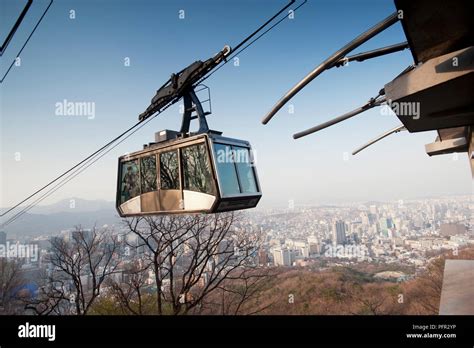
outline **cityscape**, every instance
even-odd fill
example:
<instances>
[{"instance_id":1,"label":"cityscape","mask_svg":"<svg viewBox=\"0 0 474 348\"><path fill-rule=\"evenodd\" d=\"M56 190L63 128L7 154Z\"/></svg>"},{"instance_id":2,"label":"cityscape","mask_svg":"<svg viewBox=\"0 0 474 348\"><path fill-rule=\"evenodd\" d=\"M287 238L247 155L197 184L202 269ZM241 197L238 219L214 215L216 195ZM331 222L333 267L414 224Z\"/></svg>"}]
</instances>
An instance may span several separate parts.
<instances>
[{"instance_id":1,"label":"cityscape","mask_svg":"<svg viewBox=\"0 0 474 348\"><path fill-rule=\"evenodd\" d=\"M473 206L471 196L405 201L401 200L388 203L356 204L344 206L299 207L290 201L289 208L281 211L270 211L263 213L255 213L249 222L263 231L266 236L265 251L259 264L269 264L289 266L304 266L321 257L334 258L341 262L374 261L378 262L411 264L417 267L423 267L434 252L442 250L455 250L467 245L474 243L471 218Z\"/></svg>"},{"instance_id":2,"label":"cityscape","mask_svg":"<svg viewBox=\"0 0 474 348\"><path fill-rule=\"evenodd\" d=\"M382 270L372 276L379 281L402 283L423 273L430 262L443 252L449 252L456 255L459 250L473 245L472 216L473 203L470 196L449 196L445 197L405 201L357 203L344 205L300 206L289 200L287 208L257 209L238 213L227 233L217 240L218 252L209 255L205 265L199 271L199 278L192 288L204 288L220 266L220 273L229 270L306 270L314 272L364 263L382 265ZM20 264L21 289L27 289L33 299L43 287L56 286L50 277L60 271L54 258L52 245L60 241L70 242L77 239L78 232L85 235L84 240L91 240L91 234L103 235L105 231L113 237L114 247L110 262L105 265L98 265L97 269L81 270L79 276L84 287L84 293L95 291L94 271L107 269L107 277L113 280L113 284L125 284L129 282L131 265L144 264L150 259L150 249L140 241L139 235L133 233L127 223L110 226L85 226L55 231L20 240L12 239L4 232L0 232L0 257ZM184 274L188 269L189 261L193 256L193 244L183 243L174 263L175 276ZM153 267L148 267L142 275L143 287L156 288L156 275ZM60 285L66 297L73 293L73 279L69 279ZM177 281L165 275L160 282L162 291L169 291L171 283ZM109 293L112 283L103 282L98 290L103 294ZM255 242L245 250L239 236ZM100 239L99 249L109 244L111 239ZM15 313L24 313L24 304L16 305ZM68 309L62 314L75 314Z\"/></svg>"},{"instance_id":3,"label":"cityscape","mask_svg":"<svg viewBox=\"0 0 474 348\"><path fill-rule=\"evenodd\" d=\"M340 345L473 346L474 292L474 93L473 1L409 0L322 1L310 0L222 1L165 0L111 1L0 0L1 31L0 60L0 320L0 348L33 344L141 346L144 342L166 346L239 344L298 346L302 343Z\"/></svg>"}]
</instances>

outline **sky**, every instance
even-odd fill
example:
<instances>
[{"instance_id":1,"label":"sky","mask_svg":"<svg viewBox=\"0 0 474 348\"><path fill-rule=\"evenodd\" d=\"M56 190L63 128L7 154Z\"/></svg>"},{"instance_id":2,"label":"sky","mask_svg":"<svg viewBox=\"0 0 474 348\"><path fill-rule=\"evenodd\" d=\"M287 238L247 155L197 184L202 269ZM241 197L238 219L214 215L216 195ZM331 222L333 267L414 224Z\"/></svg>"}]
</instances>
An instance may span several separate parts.
<instances>
[{"instance_id":1,"label":"sky","mask_svg":"<svg viewBox=\"0 0 474 348\"><path fill-rule=\"evenodd\" d=\"M355 148L400 123L396 115L384 115L377 108L315 134L294 141L291 135L362 105L411 63L413 58L408 50L325 72L291 100L294 114L285 106L266 127L260 121L284 93L321 62L352 39L395 11L394 2L382 0L343 0L327 1L309 0L290 20L286 20L239 56L239 66L229 63L205 82L211 88L212 114L207 118L211 129L223 131L224 136L249 140L257 154L257 168L263 192L261 207L286 206L291 199L295 205L338 203L360 201L408 199L431 196L471 194L472 177L466 154L427 157L423 145L434 141L436 132L410 134L405 131L389 137L355 156L349 155ZM121 0L78 1L56 0L21 55L21 66L14 66L0 87L0 144L1 148L0 207L8 207L19 201L88 155L136 122L138 116L149 104L156 91L170 76L196 60L206 60L228 44L233 47L285 4L284 0L237 1ZM164 129L180 129L179 105L175 105L109 153L93 166L41 203L46 204L69 198L115 200L117 159L120 155L141 149L143 144L153 141L155 132ZM33 5L1 60L0 71L3 75L50 0L38 0ZM398 23L359 48L353 53L405 41L401 27ZM95 103L95 117L56 115L56 104L65 101ZM1 4L1 42L26 1L19 0L3 0ZM123 64L128 57L130 65Z\"/></svg>"}]
</instances>

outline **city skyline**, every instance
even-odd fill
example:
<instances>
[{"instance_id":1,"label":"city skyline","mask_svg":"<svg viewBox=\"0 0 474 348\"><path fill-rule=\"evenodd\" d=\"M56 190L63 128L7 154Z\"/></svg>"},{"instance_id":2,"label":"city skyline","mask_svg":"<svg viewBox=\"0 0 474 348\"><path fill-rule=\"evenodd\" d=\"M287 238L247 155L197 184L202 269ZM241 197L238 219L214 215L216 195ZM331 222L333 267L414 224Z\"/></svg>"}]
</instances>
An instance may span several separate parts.
<instances>
[{"instance_id":1,"label":"city skyline","mask_svg":"<svg viewBox=\"0 0 474 348\"><path fill-rule=\"evenodd\" d=\"M297 207L282 209L275 209L270 212L251 210L236 220L229 238L243 232L248 236L260 235L262 242L254 256L258 266L313 267L327 267L326 263L337 265L370 262L396 263L400 266L411 265L420 270L436 255L431 253L450 250L455 254L458 249L474 244L472 228L468 228L472 219L470 196L454 198L446 197L431 199L382 203L369 202L365 204L338 206L306 207ZM49 242L59 237L71 239L78 227L71 227L60 230L51 229L48 233L35 234L25 238L0 231L0 241L3 258L10 248L20 258L26 259L27 265L41 263L39 255L47 255ZM111 232L122 240L134 235L123 224L98 226L94 225L80 227L87 234L96 229ZM395 272L396 277L401 277L403 272ZM18 250L22 250L25 255L20 256ZM226 241L226 250L231 245ZM380 277L392 275L381 274Z\"/></svg>"},{"instance_id":2,"label":"city skyline","mask_svg":"<svg viewBox=\"0 0 474 348\"><path fill-rule=\"evenodd\" d=\"M349 346L390 344L442 346L472 345L474 310L474 117L474 53L473 0L411 0L0 0L0 322L0 347L19 344L104 345L180 344L222 346L228 343L265 345L342 344Z\"/></svg>"},{"instance_id":3,"label":"city skyline","mask_svg":"<svg viewBox=\"0 0 474 348\"><path fill-rule=\"evenodd\" d=\"M454 194L438 195L432 195L400 197L392 199L370 199L350 200L322 201L324 202L299 201L292 199L287 200L265 205L260 204L255 207L248 210L248 211L257 210L280 209L290 209L298 207L318 207L331 205L338 206L343 206L359 204L376 203L378 204L405 201L416 201L434 199L459 198L472 197L471 193L460 194L452 193ZM30 212L35 213L36 207L41 208L51 207L61 203L68 202L70 203L79 200L86 202L101 202L109 204L116 204L115 200L99 199L89 199L78 196L72 196L70 197L66 197L51 201L49 200L40 202L40 203L34 206ZM12 206L2 206L0 209L7 209ZM24 207L22 204L20 207Z\"/></svg>"}]
</instances>

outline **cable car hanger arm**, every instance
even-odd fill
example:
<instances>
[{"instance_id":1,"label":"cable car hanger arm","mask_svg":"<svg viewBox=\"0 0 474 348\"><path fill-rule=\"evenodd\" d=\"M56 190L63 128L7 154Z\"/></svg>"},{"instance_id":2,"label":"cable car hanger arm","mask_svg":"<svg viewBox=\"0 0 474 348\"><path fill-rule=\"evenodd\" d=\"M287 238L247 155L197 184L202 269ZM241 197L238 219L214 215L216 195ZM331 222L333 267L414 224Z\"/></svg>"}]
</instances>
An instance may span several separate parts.
<instances>
[{"instance_id":1,"label":"cable car hanger arm","mask_svg":"<svg viewBox=\"0 0 474 348\"><path fill-rule=\"evenodd\" d=\"M396 127L387 131L382 134L371 140L367 143L361 146L352 152L352 155L355 155L370 146L378 142L388 136L392 134L397 133L401 131L405 131L406 129L404 125L400 125Z\"/></svg>"},{"instance_id":2,"label":"cable car hanger arm","mask_svg":"<svg viewBox=\"0 0 474 348\"><path fill-rule=\"evenodd\" d=\"M344 114L333 119L303 131L294 134L292 138L297 139L316 132L348 119L353 117L368 110L372 108L380 105L386 101L384 97L385 93L384 89L381 89L376 97L370 99L367 103L362 106Z\"/></svg>"},{"instance_id":3,"label":"cable car hanger arm","mask_svg":"<svg viewBox=\"0 0 474 348\"><path fill-rule=\"evenodd\" d=\"M383 20L365 32L360 35L355 39L351 41L324 61L299 82L284 95L267 114L262 121L263 124L267 124L280 109L295 95L314 79L326 70L332 67L342 58L350 52L381 32L394 24L399 20L397 11Z\"/></svg>"},{"instance_id":4,"label":"cable car hanger arm","mask_svg":"<svg viewBox=\"0 0 474 348\"><path fill-rule=\"evenodd\" d=\"M143 121L169 103L173 104L180 100L185 94L189 94L190 90L195 88L197 84L222 62L226 60L231 54L235 52L246 43L250 40L279 16L284 11L292 5L297 0L290 0L289 3L282 8L274 15L232 49L230 46L226 45L222 50L212 57L203 62L199 60L194 62L184 69L177 73L172 74L170 78L157 91L155 95L152 99L149 107L144 112L139 115L139 121Z\"/></svg>"},{"instance_id":5,"label":"cable car hanger arm","mask_svg":"<svg viewBox=\"0 0 474 348\"><path fill-rule=\"evenodd\" d=\"M204 62L200 61L196 61L186 68L175 74L172 74L170 79L158 90L152 99L149 107L143 113L139 115L139 121L142 121L149 117L169 103L174 104L186 93L191 89L194 89L194 84L202 77L210 71L229 55L231 50L229 46L225 46L222 50L213 57Z\"/></svg>"},{"instance_id":6,"label":"cable car hanger arm","mask_svg":"<svg viewBox=\"0 0 474 348\"><path fill-rule=\"evenodd\" d=\"M327 69L335 67L340 67L352 61L362 62L363 61L385 55L401 51L409 48L408 42L404 42L396 44L360 53L350 56L342 58L332 66Z\"/></svg>"}]
</instances>

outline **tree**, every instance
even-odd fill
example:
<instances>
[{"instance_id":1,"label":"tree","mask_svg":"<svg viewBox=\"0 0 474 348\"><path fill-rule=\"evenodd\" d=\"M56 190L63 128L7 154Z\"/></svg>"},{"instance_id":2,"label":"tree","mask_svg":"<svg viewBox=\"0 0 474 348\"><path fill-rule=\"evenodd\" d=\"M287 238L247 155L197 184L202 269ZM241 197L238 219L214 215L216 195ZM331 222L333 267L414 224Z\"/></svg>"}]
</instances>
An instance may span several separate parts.
<instances>
[{"instance_id":1,"label":"tree","mask_svg":"<svg viewBox=\"0 0 474 348\"><path fill-rule=\"evenodd\" d=\"M51 248L50 261L54 269L48 277L48 281L40 287L39 293L29 301L25 308L32 310L37 314L69 314L86 315L99 295L105 280L116 271L118 263L118 244L116 238L107 231L98 231L95 227L90 231L77 227L69 239L57 237L51 239Z\"/></svg>"},{"instance_id":2,"label":"tree","mask_svg":"<svg viewBox=\"0 0 474 348\"><path fill-rule=\"evenodd\" d=\"M69 298L66 289L66 285L65 281L56 278L44 271L41 271L42 275L38 278L41 280L36 294L28 294L28 296L24 296L22 299L26 313L32 312L30 313L37 315L53 315L51 314L60 315L69 313Z\"/></svg>"},{"instance_id":3,"label":"tree","mask_svg":"<svg viewBox=\"0 0 474 348\"><path fill-rule=\"evenodd\" d=\"M265 298L265 293L269 288L269 277L276 276L276 271L267 269L256 269L252 267L245 268L236 270L231 274L225 280L211 296L203 300L202 308L205 310L199 312L202 314L241 315L250 315L264 312L274 304L274 302L261 301Z\"/></svg>"},{"instance_id":4,"label":"tree","mask_svg":"<svg viewBox=\"0 0 474 348\"><path fill-rule=\"evenodd\" d=\"M151 269L154 279L156 307L156 314L177 314L200 313L206 310L205 306L209 304L204 300L219 291L230 292L230 281L240 281L239 286L250 287L255 285L250 279L264 278L256 273L252 274L243 270L254 267L253 259L260 243L260 234L232 228L235 218L234 213L223 213L211 215L203 215L142 217L125 220L126 227L137 237L137 247L145 249L142 257L146 266ZM249 290L241 292L241 304L236 307L238 311L242 308L242 304L250 298ZM138 301L138 289L134 289L134 300ZM119 294L122 300L129 297Z\"/></svg>"},{"instance_id":5,"label":"tree","mask_svg":"<svg viewBox=\"0 0 474 348\"><path fill-rule=\"evenodd\" d=\"M355 283L350 285L349 298L353 301L352 305L355 307L355 311L351 313L359 315L364 314L374 315L389 314L387 311L394 299L393 294L388 289L387 285L383 283L371 283L361 284Z\"/></svg>"},{"instance_id":6,"label":"tree","mask_svg":"<svg viewBox=\"0 0 474 348\"><path fill-rule=\"evenodd\" d=\"M119 305L119 314L132 314L136 315L153 314L153 303L155 303L155 298L148 290L147 280L148 282L149 269L142 264L141 260L135 260L128 265L123 271L124 277L123 281L118 281L111 279L106 283L111 289L111 297L103 301L110 302L109 300L112 300L112 305L117 304ZM104 304L103 302L101 306L96 306L95 310L99 313L104 312ZM110 313L110 309L106 309Z\"/></svg>"},{"instance_id":7,"label":"tree","mask_svg":"<svg viewBox=\"0 0 474 348\"><path fill-rule=\"evenodd\" d=\"M17 299L16 295L14 292L17 288L24 284L24 282L20 273L21 267L21 263L16 260L11 260L3 256L0 260L0 313L7 314L11 314L14 308L14 303Z\"/></svg>"}]
</instances>

